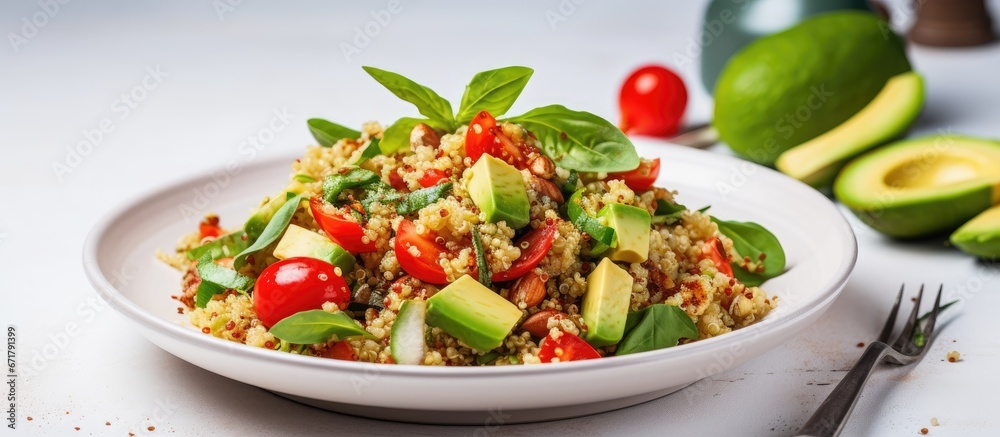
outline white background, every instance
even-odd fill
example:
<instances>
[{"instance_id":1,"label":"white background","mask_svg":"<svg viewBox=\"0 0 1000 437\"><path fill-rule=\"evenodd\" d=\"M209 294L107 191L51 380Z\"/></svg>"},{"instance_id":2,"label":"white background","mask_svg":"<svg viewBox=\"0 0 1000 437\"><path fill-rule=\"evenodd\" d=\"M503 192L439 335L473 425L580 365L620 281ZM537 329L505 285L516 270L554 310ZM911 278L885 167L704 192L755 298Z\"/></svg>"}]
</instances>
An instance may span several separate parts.
<instances>
[{"instance_id":1,"label":"white background","mask_svg":"<svg viewBox=\"0 0 1000 437\"><path fill-rule=\"evenodd\" d=\"M282 4L245 1L220 14L210 2L105 2L76 0L62 6L22 46L0 45L0 199L0 312L0 323L17 325L22 374L19 393L19 431L33 435L115 434L187 435L376 433L385 434L468 435L483 431L473 427L440 427L377 422L313 409L211 374L161 351L134 332L125 318L105 308L85 281L79 251L90 226L110 207L154 187L226 165L300 150L311 141L304 120L318 115L353 127L371 118L387 122L414 111L367 77L360 67L368 64L400 72L457 101L468 78L477 71L515 63L533 67L537 73L512 112L557 102L617 120L616 89L630 70L648 61L669 64L685 76L692 95L688 121L707 121L711 105L697 78L697 60L690 58L705 2L586 2L559 12L558 0L467 5L403 1L399 13L350 59L341 51L387 2L379 1L350 6L332 2ZM922 363L908 368L882 367L872 379L846 430L846 435L911 435L928 426L932 435L996 434L1000 429L996 313L1000 300L997 270L945 246L943 238L903 243L886 240L849 216L861 245L857 270L842 297L818 323L770 353L673 395L625 410L572 420L494 429L495 435L560 434L789 435L804 422L862 352L855 344L875 338L899 284L945 284L946 295L966 297ZM911 60L928 80L928 105L914 130L922 134L942 130L1000 138L999 46L950 51L911 46ZM0 27L5 41L43 8L34 1L5 1L0 8ZM246 137L266 128L274 110L287 110L294 118L253 159L239 150ZM114 129L78 162L66 155L106 118ZM117 98L132 91L146 97L126 114ZM140 89L148 68L166 73L155 88ZM893 9L902 26L913 16L900 0ZM963 360L953 365L943 360L949 350L960 350ZM559 13L565 20L551 25L546 12ZM67 164L71 172L53 170L56 163ZM544 396L525 386L525 396ZM930 427L931 417L939 418L941 427Z\"/></svg>"}]
</instances>

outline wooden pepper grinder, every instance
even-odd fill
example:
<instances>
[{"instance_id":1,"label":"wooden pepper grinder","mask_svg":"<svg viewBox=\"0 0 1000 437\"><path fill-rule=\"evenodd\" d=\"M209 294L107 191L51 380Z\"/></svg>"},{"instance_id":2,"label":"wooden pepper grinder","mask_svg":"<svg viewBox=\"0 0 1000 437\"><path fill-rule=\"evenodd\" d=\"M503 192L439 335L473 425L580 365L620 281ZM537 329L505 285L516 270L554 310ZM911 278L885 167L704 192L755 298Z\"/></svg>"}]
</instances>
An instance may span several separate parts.
<instances>
[{"instance_id":1,"label":"wooden pepper grinder","mask_svg":"<svg viewBox=\"0 0 1000 437\"><path fill-rule=\"evenodd\" d=\"M994 36L991 19L984 0L915 0L914 4L917 8L917 18L908 35L909 39L918 44L930 46L951 47L961 47L985 44L994 40Z\"/></svg>"}]
</instances>

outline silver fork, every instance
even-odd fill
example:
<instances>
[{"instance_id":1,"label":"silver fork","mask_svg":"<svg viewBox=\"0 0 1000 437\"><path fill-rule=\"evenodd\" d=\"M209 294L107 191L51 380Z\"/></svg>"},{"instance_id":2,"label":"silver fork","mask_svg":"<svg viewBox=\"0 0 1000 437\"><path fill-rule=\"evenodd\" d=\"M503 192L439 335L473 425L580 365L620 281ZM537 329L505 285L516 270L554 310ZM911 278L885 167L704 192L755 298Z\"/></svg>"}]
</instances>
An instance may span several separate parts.
<instances>
[{"instance_id":1,"label":"silver fork","mask_svg":"<svg viewBox=\"0 0 1000 437\"><path fill-rule=\"evenodd\" d=\"M923 329L923 339L920 345L915 342L915 335L919 330L918 317L924 285L922 285L909 317L900 334L890 347L888 342L894 327L903 293L903 287L901 287L889 316L878 340L869 345L859 360L796 435L803 436L835 436L840 434L859 397L866 382L875 369L883 360L898 365L907 365L917 361L927 352L940 308L940 303L943 285L939 288L933 309Z\"/></svg>"}]
</instances>

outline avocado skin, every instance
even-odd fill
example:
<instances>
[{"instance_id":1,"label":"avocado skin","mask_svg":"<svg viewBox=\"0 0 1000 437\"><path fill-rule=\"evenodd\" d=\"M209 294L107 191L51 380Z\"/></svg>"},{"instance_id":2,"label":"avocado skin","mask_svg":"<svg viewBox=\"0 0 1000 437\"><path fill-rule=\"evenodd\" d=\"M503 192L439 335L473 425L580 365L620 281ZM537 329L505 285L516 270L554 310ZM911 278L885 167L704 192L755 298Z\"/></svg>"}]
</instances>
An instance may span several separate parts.
<instances>
[{"instance_id":1,"label":"avocado skin","mask_svg":"<svg viewBox=\"0 0 1000 437\"><path fill-rule=\"evenodd\" d=\"M892 32L884 21L869 12L848 11L824 14L805 21L785 31L759 39L732 58L721 75L715 89L715 125L722 139L738 154L758 163L772 165L780 153L826 132L844 122L868 104L881 90L890 77L911 70L902 39Z\"/></svg>"},{"instance_id":2,"label":"avocado skin","mask_svg":"<svg viewBox=\"0 0 1000 437\"><path fill-rule=\"evenodd\" d=\"M929 199L925 202L911 202L904 204L888 204L882 207L864 208L848 208L865 224L890 237L901 239L912 239L939 235L955 229L992 205L992 187L985 185L956 195L950 199Z\"/></svg>"},{"instance_id":3,"label":"avocado skin","mask_svg":"<svg viewBox=\"0 0 1000 437\"><path fill-rule=\"evenodd\" d=\"M963 252L995 261L1000 255L1000 207L994 207L977 216L954 232L949 239L952 244Z\"/></svg>"}]
</instances>

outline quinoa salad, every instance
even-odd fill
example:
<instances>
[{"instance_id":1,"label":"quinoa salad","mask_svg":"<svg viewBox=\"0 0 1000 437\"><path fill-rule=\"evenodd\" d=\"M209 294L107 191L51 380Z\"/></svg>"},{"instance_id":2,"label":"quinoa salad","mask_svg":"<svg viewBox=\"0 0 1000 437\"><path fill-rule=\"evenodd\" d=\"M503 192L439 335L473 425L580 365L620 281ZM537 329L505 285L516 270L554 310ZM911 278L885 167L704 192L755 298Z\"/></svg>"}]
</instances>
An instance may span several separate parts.
<instances>
[{"instance_id":1,"label":"quinoa salad","mask_svg":"<svg viewBox=\"0 0 1000 437\"><path fill-rule=\"evenodd\" d=\"M477 74L468 86L457 111L437 93L396 73L365 66L368 73L397 96L415 105L421 118L403 118L387 126L372 121L355 130L318 118L307 123L317 143L291 164L290 178L254 209L246 221L225 225L212 213L170 253L158 253L159 258L182 273L182 289L175 296L188 323L206 335L277 351L333 359L395 364L467 366L533 364L599 358L668 348L720 335L757 323L779 304L758 285L784 271L785 255L776 237L757 223L723 220L678 204L675 191L653 185L660 173L660 159L642 159L618 127L595 115L554 105L534 109L519 116L504 116L534 72L526 67L506 67Z\"/></svg>"}]
</instances>

